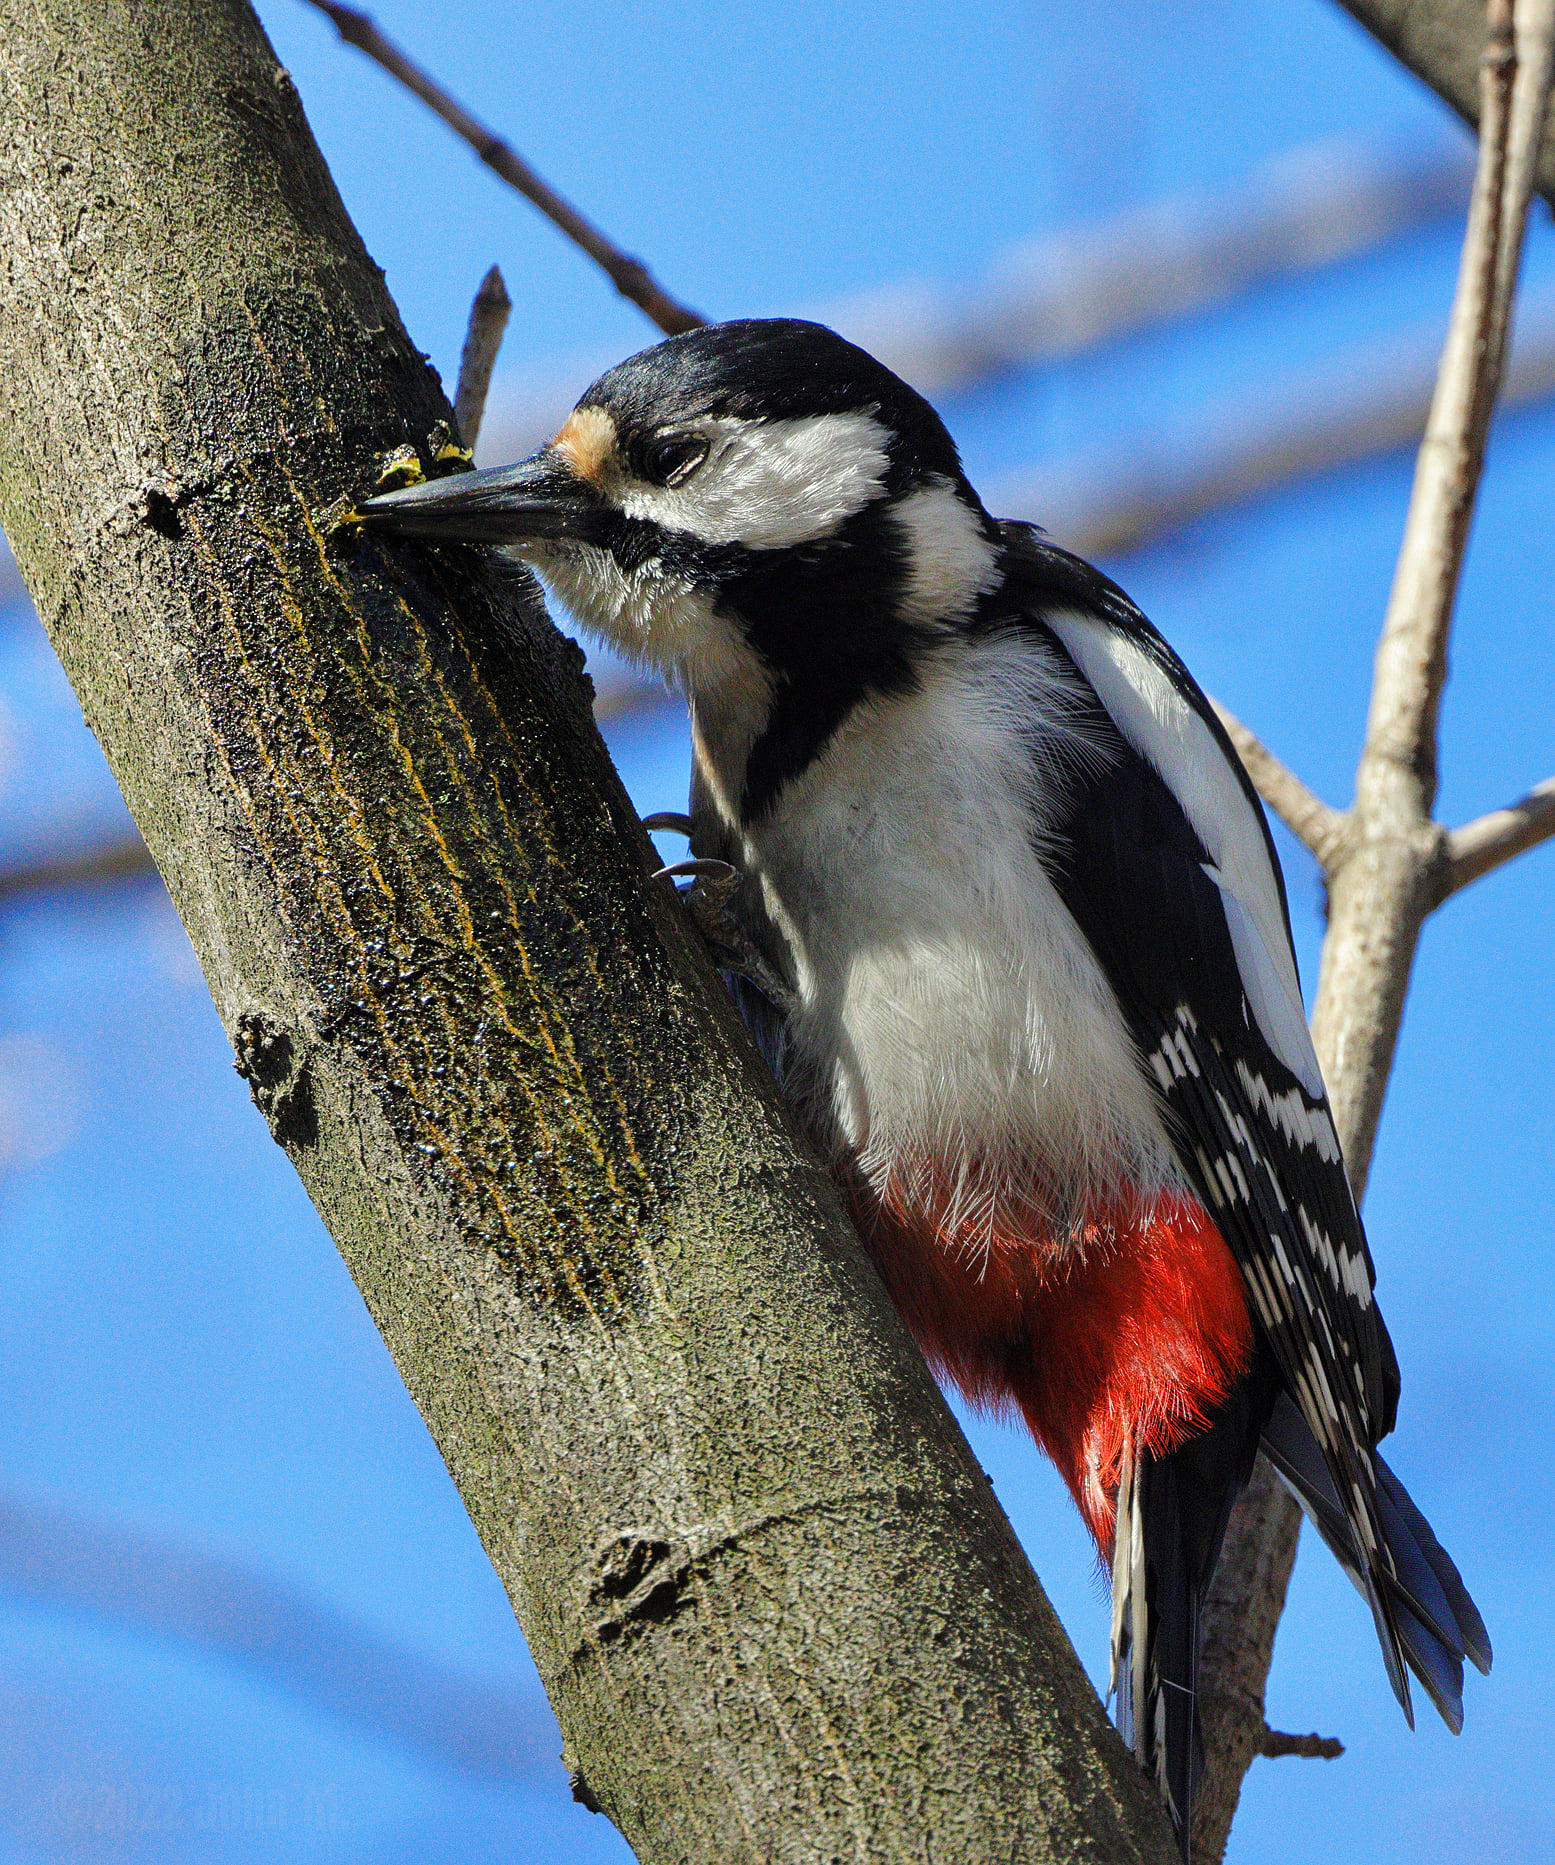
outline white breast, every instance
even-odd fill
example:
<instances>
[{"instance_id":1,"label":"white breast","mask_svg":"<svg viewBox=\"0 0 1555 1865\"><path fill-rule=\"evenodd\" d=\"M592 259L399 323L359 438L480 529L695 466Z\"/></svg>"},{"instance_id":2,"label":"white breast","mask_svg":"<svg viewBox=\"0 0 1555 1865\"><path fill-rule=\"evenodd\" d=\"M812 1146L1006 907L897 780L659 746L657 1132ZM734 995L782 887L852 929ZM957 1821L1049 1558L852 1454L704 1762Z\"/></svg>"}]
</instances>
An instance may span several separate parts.
<instances>
[{"instance_id":1,"label":"white breast","mask_svg":"<svg viewBox=\"0 0 1555 1865\"><path fill-rule=\"evenodd\" d=\"M1067 768L1101 755L1071 721L1069 675L1029 640L952 641L930 661L921 690L862 706L812 767L782 795L773 819L745 839L745 859L795 954L800 1009L792 1021L786 1086L818 1137L837 1154L855 1153L874 1182L931 1166L965 1187L969 1204L986 1204L993 1179L1033 1168L1072 1210L1125 1181L1151 1193L1173 1180L1172 1150L1109 984L1038 860L1035 849Z\"/></svg>"}]
</instances>

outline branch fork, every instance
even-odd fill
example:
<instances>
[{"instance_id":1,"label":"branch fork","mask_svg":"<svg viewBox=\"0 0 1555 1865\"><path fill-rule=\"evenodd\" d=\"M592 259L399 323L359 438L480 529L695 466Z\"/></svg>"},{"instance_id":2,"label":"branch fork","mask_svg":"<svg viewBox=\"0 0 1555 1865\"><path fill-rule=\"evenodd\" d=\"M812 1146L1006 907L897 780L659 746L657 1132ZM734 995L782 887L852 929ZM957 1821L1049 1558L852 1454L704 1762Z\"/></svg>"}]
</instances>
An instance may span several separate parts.
<instances>
[{"instance_id":1,"label":"branch fork","mask_svg":"<svg viewBox=\"0 0 1555 1865\"><path fill-rule=\"evenodd\" d=\"M1319 861L1328 887L1330 914L1312 1026L1353 1188L1362 1197L1419 934L1426 916L1456 890L1555 833L1555 778L1542 783L1518 802L1451 833L1434 819L1439 711L1453 608L1493 404L1501 377L1527 207L1549 98L1555 0L1490 1L1481 88L1479 160L1451 320L1377 655L1369 716L1351 809L1340 813L1324 803L1232 716L1221 717L1261 794ZM1269 1740L1261 1703L1275 1629L1294 1557L1299 1515L1295 1504L1261 1464L1234 1513L1204 1618L1205 1781L1194 1816L1193 1853L1205 1865L1221 1860L1245 1769Z\"/></svg>"}]
</instances>

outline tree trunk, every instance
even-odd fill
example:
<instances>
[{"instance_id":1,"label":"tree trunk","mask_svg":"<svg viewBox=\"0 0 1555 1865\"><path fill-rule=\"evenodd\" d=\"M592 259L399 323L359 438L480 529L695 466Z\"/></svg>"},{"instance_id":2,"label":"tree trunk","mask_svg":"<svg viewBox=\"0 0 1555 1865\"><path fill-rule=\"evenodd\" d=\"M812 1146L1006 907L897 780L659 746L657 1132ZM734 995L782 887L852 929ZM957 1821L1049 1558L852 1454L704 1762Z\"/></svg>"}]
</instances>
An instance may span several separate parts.
<instances>
[{"instance_id":1,"label":"tree trunk","mask_svg":"<svg viewBox=\"0 0 1555 1865\"><path fill-rule=\"evenodd\" d=\"M523 584L476 551L338 544L320 516L339 495L362 495L387 449L423 439L448 408L349 223L284 75L243 0L0 0L0 517L56 647L191 934L244 1075L342 1251L510 1594L563 1727L579 1796L608 1812L644 1860L1169 1860L1162 1809L1119 1745L989 1490L664 885L647 885L648 846L594 731L578 666Z\"/></svg>"}]
</instances>

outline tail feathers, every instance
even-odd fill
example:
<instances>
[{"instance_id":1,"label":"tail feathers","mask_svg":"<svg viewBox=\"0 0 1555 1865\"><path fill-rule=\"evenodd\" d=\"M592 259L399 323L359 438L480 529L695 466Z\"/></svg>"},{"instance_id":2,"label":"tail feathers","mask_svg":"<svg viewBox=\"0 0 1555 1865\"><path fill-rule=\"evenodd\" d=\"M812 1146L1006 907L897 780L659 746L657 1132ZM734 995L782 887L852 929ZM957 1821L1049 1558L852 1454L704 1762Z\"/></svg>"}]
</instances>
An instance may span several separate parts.
<instances>
[{"instance_id":1,"label":"tail feathers","mask_svg":"<svg viewBox=\"0 0 1555 1865\"><path fill-rule=\"evenodd\" d=\"M1113 1549L1109 1697L1117 1698L1120 1734L1143 1766L1146 1761L1144 1731L1139 1725L1137 1711L1147 1700L1148 1616L1143 1517L1139 1487L1140 1472L1130 1442L1125 1439L1117 1497Z\"/></svg>"},{"instance_id":2,"label":"tail feathers","mask_svg":"<svg viewBox=\"0 0 1555 1865\"><path fill-rule=\"evenodd\" d=\"M1364 1515L1385 1545L1369 1560L1312 1431L1287 1393L1276 1396L1268 1366L1256 1365L1247 1383L1230 1399L1211 1429L1160 1458L1126 1444L1117 1496L1113 1554L1112 1682L1120 1730L1141 1764L1156 1777L1187 1862L1190 1811L1203 1759L1196 1696L1200 1617L1234 1498L1246 1484L1258 1442L1372 1610L1390 1681L1409 1716L1408 1671L1413 1671L1450 1729L1461 1730L1464 1659L1488 1672L1492 1657L1486 1629L1453 1563L1390 1468L1372 1452L1375 1490Z\"/></svg>"},{"instance_id":3,"label":"tail feathers","mask_svg":"<svg viewBox=\"0 0 1555 1865\"><path fill-rule=\"evenodd\" d=\"M1118 1493L1113 1562L1112 1682L1120 1731L1143 1767L1153 1774L1171 1817L1184 1861L1189 1858L1189 1816L1202 1765L1202 1744L1196 1697L1201 1609L1219 1554L1232 1502L1250 1475L1260 1420L1268 1411L1260 1382L1250 1382L1232 1398L1212 1429L1158 1459L1141 1448L1125 1454Z\"/></svg>"},{"instance_id":4,"label":"tail feathers","mask_svg":"<svg viewBox=\"0 0 1555 1865\"><path fill-rule=\"evenodd\" d=\"M1374 1453L1377 1516L1392 1562L1392 1573L1361 1555L1336 1486L1314 1437L1290 1398L1282 1393L1264 1431L1263 1450L1377 1617L1385 1657L1390 1655L1383 1626L1390 1624L1405 1658L1450 1730L1461 1731L1463 1663L1465 1657L1484 1673L1489 1671L1492 1655L1486 1628L1451 1560L1391 1469ZM1388 1666L1395 1693L1409 1716L1407 1684L1394 1663Z\"/></svg>"},{"instance_id":5,"label":"tail feathers","mask_svg":"<svg viewBox=\"0 0 1555 1865\"><path fill-rule=\"evenodd\" d=\"M1187 1819L1202 1760L1195 1696L1198 1631L1197 1593L1185 1570L1181 1537L1156 1533L1163 1510L1175 1514L1175 1499L1161 1493L1171 1485L1145 1452L1136 1460L1125 1452L1114 1541L1111 1691L1116 1694L1119 1731L1141 1765L1155 1776L1186 1857Z\"/></svg>"},{"instance_id":6,"label":"tail feathers","mask_svg":"<svg viewBox=\"0 0 1555 1865\"><path fill-rule=\"evenodd\" d=\"M1119 1700L1119 1724L1142 1766L1153 1773L1170 1814L1185 1861L1188 1856L1188 1820L1202 1765L1202 1745L1196 1698L1200 1605L1206 1576L1197 1572L1188 1535L1183 1532L1183 1503L1171 1457L1158 1461L1142 1452L1135 1475L1131 1535L1137 1551L1131 1575L1127 1691Z\"/></svg>"},{"instance_id":7,"label":"tail feathers","mask_svg":"<svg viewBox=\"0 0 1555 1865\"><path fill-rule=\"evenodd\" d=\"M1467 1591L1457 1569L1393 1470L1378 1456L1379 1500L1402 1583L1409 1591L1408 1605L1417 1597L1428 1605L1431 1583L1440 1589L1442 1611L1431 1615L1433 1624L1445 1620L1456 1629L1464 1654L1482 1675L1489 1675L1494 1657L1485 1624Z\"/></svg>"}]
</instances>

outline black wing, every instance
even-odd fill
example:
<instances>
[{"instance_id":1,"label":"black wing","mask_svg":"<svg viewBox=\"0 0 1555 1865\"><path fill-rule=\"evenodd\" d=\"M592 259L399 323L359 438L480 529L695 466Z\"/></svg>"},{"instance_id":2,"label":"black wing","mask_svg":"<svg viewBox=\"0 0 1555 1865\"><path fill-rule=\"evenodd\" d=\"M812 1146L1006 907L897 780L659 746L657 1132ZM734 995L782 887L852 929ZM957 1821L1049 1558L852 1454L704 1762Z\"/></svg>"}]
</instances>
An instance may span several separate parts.
<instances>
[{"instance_id":1,"label":"black wing","mask_svg":"<svg viewBox=\"0 0 1555 1865\"><path fill-rule=\"evenodd\" d=\"M1301 1011L1282 879L1261 806L1211 707L1180 661L1128 599L1101 574L1022 527L1008 526L1011 606L985 624L1034 630L1074 669L1087 717L1077 722L1103 753L1074 771L1067 810L1041 852L1060 894L1104 966L1142 1056L1155 1076L1184 1176L1213 1216L1243 1273L1252 1312L1342 1498L1394 1688L1408 1711L1408 1691L1395 1616L1396 1576L1378 1512L1374 1445L1393 1425L1398 1393L1397 1361L1372 1297L1374 1272Z\"/></svg>"}]
</instances>

